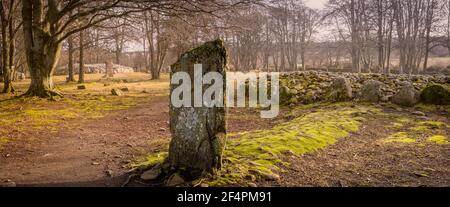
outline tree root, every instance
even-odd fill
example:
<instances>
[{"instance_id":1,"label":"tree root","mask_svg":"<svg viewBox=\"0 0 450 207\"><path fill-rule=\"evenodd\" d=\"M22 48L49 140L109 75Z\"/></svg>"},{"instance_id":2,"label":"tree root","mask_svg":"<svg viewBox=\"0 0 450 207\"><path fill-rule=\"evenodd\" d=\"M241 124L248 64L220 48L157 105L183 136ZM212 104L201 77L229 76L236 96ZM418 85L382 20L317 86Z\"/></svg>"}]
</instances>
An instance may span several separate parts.
<instances>
[{"instance_id":1,"label":"tree root","mask_svg":"<svg viewBox=\"0 0 450 207\"><path fill-rule=\"evenodd\" d=\"M12 86L5 88L2 90L2 93L7 94L11 94L9 93L14 94L15 92L15 88Z\"/></svg>"},{"instance_id":2,"label":"tree root","mask_svg":"<svg viewBox=\"0 0 450 207\"><path fill-rule=\"evenodd\" d=\"M125 182L120 186L122 187L126 187L130 182L133 178L139 176L139 174L135 173L130 175L129 175Z\"/></svg>"},{"instance_id":3,"label":"tree root","mask_svg":"<svg viewBox=\"0 0 450 207\"><path fill-rule=\"evenodd\" d=\"M55 97L63 97L63 95L60 91L54 90L28 90L27 92L21 95L21 96L32 97L50 98Z\"/></svg>"}]
</instances>

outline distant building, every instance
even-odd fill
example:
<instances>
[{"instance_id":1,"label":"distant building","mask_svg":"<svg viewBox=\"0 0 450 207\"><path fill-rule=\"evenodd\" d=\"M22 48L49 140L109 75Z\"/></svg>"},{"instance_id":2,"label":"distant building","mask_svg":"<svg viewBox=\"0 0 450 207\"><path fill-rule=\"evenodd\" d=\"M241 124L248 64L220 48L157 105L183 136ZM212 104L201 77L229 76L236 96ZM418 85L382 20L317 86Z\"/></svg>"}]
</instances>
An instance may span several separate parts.
<instances>
[{"instance_id":1,"label":"distant building","mask_svg":"<svg viewBox=\"0 0 450 207\"><path fill-rule=\"evenodd\" d=\"M98 73L105 74L106 72L106 64L84 64L84 70L86 74L94 74ZM134 72L133 68L125 66L114 64L112 64L112 69L114 74L119 73L129 73ZM68 73L68 65L64 65L66 66L59 67L55 70L54 74L57 75L67 75ZM74 67L74 74L78 74L79 70L79 64L75 62Z\"/></svg>"}]
</instances>

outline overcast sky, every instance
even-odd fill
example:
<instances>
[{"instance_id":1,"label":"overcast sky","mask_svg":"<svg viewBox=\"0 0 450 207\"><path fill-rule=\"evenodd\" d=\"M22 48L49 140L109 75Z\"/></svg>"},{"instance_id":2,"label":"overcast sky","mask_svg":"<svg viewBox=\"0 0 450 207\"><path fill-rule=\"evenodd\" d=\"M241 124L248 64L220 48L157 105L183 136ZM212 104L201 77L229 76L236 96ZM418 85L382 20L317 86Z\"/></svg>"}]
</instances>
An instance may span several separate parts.
<instances>
[{"instance_id":1,"label":"overcast sky","mask_svg":"<svg viewBox=\"0 0 450 207\"><path fill-rule=\"evenodd\" d=\"M327 1L328 0L306 0L305 3L308 7L316 9L322 9Z\"/></svg>"}]
</instances>

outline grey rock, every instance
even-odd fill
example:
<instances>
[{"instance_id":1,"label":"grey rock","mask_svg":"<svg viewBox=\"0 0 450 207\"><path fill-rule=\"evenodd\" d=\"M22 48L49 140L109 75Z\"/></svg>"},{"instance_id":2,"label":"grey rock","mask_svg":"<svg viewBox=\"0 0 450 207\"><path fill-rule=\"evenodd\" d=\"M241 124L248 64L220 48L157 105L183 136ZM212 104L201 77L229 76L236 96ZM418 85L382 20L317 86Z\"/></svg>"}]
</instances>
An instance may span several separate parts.
<instances>
[{"instance_id":1,"label":"grey rock","mask_svg":"<svg viewBox=\"0 0 450 207\"><path fill-rule=\"evenodd\" d=\"M0 183L0 187L15 187L17 186L16 183L10 180L5 180L4 182Z\"/></svg>"},{"instance_id":2,"label":"grey rock","mask_svg":"<svg viewBox=\"0 0 450 207\"><path fill-rule=\"evenodd\" d=\"M144 172L140 177L142 180L153 180L157 178L161 175L162 171L160 166L156 166L151 169Z\"/></svg>"},{"instance_id":3,"label":"grey rock","mask_svg":"<svg viewBox=\"0 0 450 207\"><path fill-rule=\"evenodd\" d=\"M250 181L255 181L256 180L256 176L251 174L247 175L243 178Z\"/></svg>"},{"instance_id":4,"label":"grey rock","mask_svg":"<svg viewBox=\"0 0 450 207\"><path fill-rule=\"evenodd\" d=\"M389 102L392 96L387 96L389 95L381 97L380 101L383 102Z\"/></svg>"},{"instance_id":5,"label":"grey rock","mask_svg":"<svg viewBox=\"0 0 450 207\"><path fill-rule=\"evenodd\" d=\"M381 89L383 85L383 83L379 81L373 80L369 80L364 83L361 90L359 99L364 102L375 102L375 103L380 101L382 96L382 92Z\"/></svg>"},{"instance_id":6,"label":"grey rock","mask_svg":"<svg viewBox=\"0 0 450 207\"><path fill-rule=\"evenodd\" d=\"M173 174L168 180L167 179L166 186L177 186L182 184L186 182L185 181L178 173Z\"/></svg>"},{"instance_id":7,"label":"grey rock","mask_svg":"<svg viewBox=\"0 0 450 207\"><path fill-rule=\"evenodd\" d=\"M346 78L341 77L333 80L333 82L329 89L328 96L328 100L335 102L344 101L346 101L352 99L352 88L350 83L348 79Z\"/></svg>"},{"instance_id":8,"label":"grey rock","mask_svg":"<svg viewBox=\"0 0 450 207\"><path fill-rule=\"evenodd\" d=\"M257 184L253 183L254 182L249 182L248 185L248 187L254 187L254 188L258 187Z\"/></svg>"},{"instance_id":9,"label":"grey rock","mask_svg":"<svg viewBox=\"0 0 450 207\"><path fill-rule=\"evenodd\" d=\"M420 116L426 116L426 114L424 112L420 111L416 111L412 112L413 115Z\"/></svg>"},{"instance_id":10,"label":"grey rock","mask_svg":"<svg viewBox=\"0 0 450 207\"><path fill-rule=\"evenodd\" d=\"M419 93L414 87L411 83L404 83L402 87L392 98L392 103L403 106L413 106L418 103L420 99L420 95Z\"/></svg>"},{"instance_id":11,"label":"grey rock","mask_svg":"<svg viewBox=\"0 0 450 207\"><path fill-rule=\"evenodd\" d=\"M123 92L121 90L117 89L112 89L111 92L112 95L117 96L123 96Z\"/></svg>"},{"instance_id":12,"label":"grey rock","mask_svg":"<svg viewBox=\"0 0 450 207\"><path fill-rule=\"evenodd\" d=\"M298 90L294 89L290 89L289 92L291 95L297 95L299 93Z\"/></svg>"},{"instance_id":13,"label":"grey rock","mask_svg":"<svg viewBox=\"0 0 450 207\"><path fill-rule=\"evenodd\" d=\"M280 99L281 103L288 103L288 102L291 97L290 91L289 87L285 86L281 86L280 89Z\"/></svg>"},{"instance_id":14,"label":"grey rock","mask_svg":"<svg viewBox=\"0 0 450 207\"><path fill-rule=\"evenodd\" d=\"M266 173L268 174L263 174L261 175L264 180L271 181L276 181L280 180L280 176L276 174L270 173Z\"/></svg>"}]
</instances>

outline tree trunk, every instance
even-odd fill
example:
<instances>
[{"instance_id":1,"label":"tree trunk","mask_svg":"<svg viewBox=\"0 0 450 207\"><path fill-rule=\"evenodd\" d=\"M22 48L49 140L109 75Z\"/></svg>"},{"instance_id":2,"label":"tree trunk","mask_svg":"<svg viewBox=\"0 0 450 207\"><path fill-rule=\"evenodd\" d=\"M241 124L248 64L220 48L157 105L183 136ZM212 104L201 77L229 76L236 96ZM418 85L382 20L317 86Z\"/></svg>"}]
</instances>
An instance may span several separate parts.
<instances>
[{"instance_id":1,"label":"tree trunk","mask_svg":"<svg viewBox=\"0 0 450 207\"><path fill-rule=\"evenodd\" d=\"M84 44L84 33L82 30L80 33L79 42L80 40L79 47L79 78L78 83L83 83L85 82L84 77Z\"/></svg>"},{"instance_id":2,"label":"tree trunk","mask_svg":"<svg viewBox=\"0 0 450 207\"><path fill-rule=\"evenodd\" d=\"M3 77L4 85L2 92L3 93L9 93L14 92L14 89L12 85L12 67L10 58L12 58L10 54L11 54L11 49L10 42L9 38L6 34L6 32L2 32L2 51L1 53L2 57L2 62L3 64L1 69L3 70L2 73Z\"/></svg>"},{"instance_id":3,"label":"tree trunk","mask_svg":"<svg viewBox=\"0 0 450 207\"><path fill-rule=\"evenodd\" d=\"M160 79L160 70L159 72L157 68L152 68L151 71L151 78L152 80L156 80Z\"/></svg>"},{"instance_id":4,"label":"tree trunk","mask_svg":"<svg viewBox=\"0 0 450 207\"><path fill-rule=\"evenodd\" d=\"M145 69L144 67L145 71L143 72L149 72L148 59L148 57L146 49L146 36L144 33L143 42L143 53L144 59ZM144 27L144 31L145 33L145 29Z\"/></svg>"},{"instance_id":5,"label":"tree trunk","mask_svg":"<svg viewBox=\"0 0 450 207\"><path fill-rule=\"evenodd\" d=\"M360 63L360 47L361 47L359 39L359 32L358 27L359 22L357 20L357 14L355 4L355 0L351 0L350 7L350 12L351 14L350 18L351 24L351 45L352 71L356 73L360 73L361 72Z\"/></svg>"},{"instance_id":6,"label":"tree trunk","mask_svg":"<svg viewBox=\"0 0 450 207\"><path fill-rule=\"evenodd\" d=\"M15 46L14 24L13 19L9 17L13 11L10 10L8 15L5 14L3 2L0 1L0 10L1 14L0 19L1 26L0 30L2 39L1 40L2 45L1 52L1 57L3 65L1 69L4 83L4 87L3 88L2 93L13 93L14 89L12 83L12 76L14 64ZM12 6L5 5L11 9ZM9 3L14 4L14 1Z\"/></svg>"},{"instance_id":7,"label":"tree trunk","mask_svg":"<svg viewBox=\"0 0 450 207\"><path fill-rule=\"evenodd\" d=\"M69 37L68 42L68 80L66 81L70 82L74 82L75 81L74 74L73 55L74 53L73 41L73 38L71 37Z\"/></svg>"},{"instance_id":8,"label":"tree trunk","mask_svg":"<svg viewBox=\"0 0 450 207\"><path fill-rule=\"evenodd\" d=\"M306 59L305 55L304 46L301 52L301 56L302 66L302 71L306 71Z\"/></svg>"},{"instance_id":9,"label":"tree trunk","mask_svg":"<svg viewBox=\"0 0 450 207\"><path fill-rule=\"evenodd\" d=\"M425 54L423 66L423 71L425 71L426 70L428 66L428 61L430 48L430 42L431 42L430 38L431 32L434 16L433 17L434 13L435 4L434 0L430 1L428 1L427 10L426 26L425 43L424 49Z\"/></svg>"},{"instance_id":10,"label":"tree trunk","mask_svg":"<svg viewBox=\"0 0 450 207\"><path fill-rule=\"evenodd\" d=\"M22 13L23 25L24 43L26 51L27 61L30 73L31 83L28 90L25 94L30 96L49 97L61 94L53 90L53 84L51 78L53 72L60 57L61 43L57 41L58 36L50 35L50 33L37 25L39 23L33 21L33 5L27 1L22 1Z\"/></svg>"},{"instance_id":11,"label":"tree trunk","mask_svg":"<svg viewBox=\"0 0 450 207\"><path fill-rule=\"evenodd\" d=\"M120 63L121 51L120 38L118 33L115 38L115 44L116 48L115 53L115 59L116 59L115 61L117 65L118 65L122 64Z\"/></svg>"},{"instance_id":12,"label":"tree trunk","mask_svg":"<svg viewBox=\"0 0 450 207\"><path fill-rule=\"evenodd\" d=\"M382 11L384 10L383 5L383 0L378 0L377 3L377 14L378 22L377 20L378 26L378 35L377 33L378 39L378 68L380 71L384 71L385 61L385 57L384 50L385 52L383 36L384 31L383 30L384 26L383 21L383 16L385 16L384 12Z\"/></svg>"}]
</instances>

